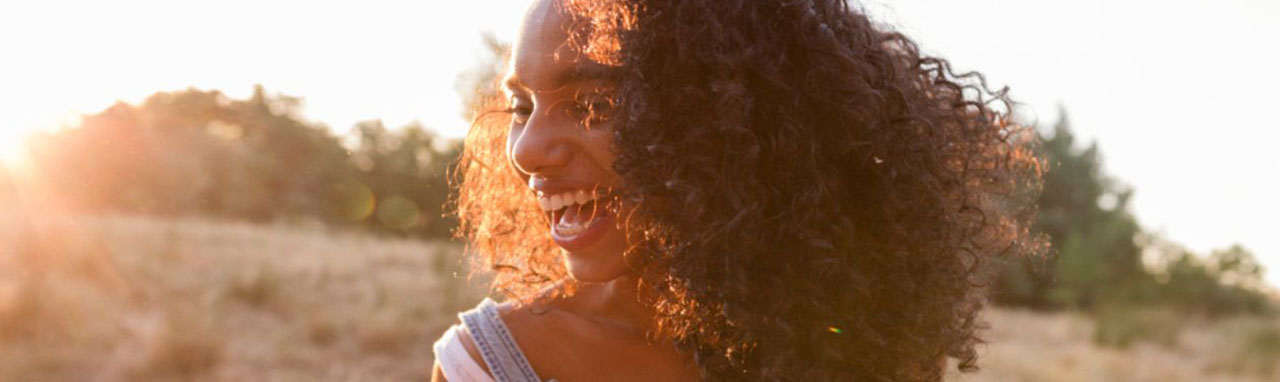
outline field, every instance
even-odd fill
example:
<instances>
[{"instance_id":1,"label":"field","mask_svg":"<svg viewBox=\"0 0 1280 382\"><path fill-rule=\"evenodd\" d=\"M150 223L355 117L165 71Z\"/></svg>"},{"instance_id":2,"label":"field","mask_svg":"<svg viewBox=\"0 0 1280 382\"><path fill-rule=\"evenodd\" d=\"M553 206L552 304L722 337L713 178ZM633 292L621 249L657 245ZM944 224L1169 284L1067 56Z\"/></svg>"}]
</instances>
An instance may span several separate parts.
<instances>
[{"instance_id":1,"label":"field","mask_svg":"<svg viewBox=\"0 0 1280 382\"><path fill-rule=\"evenodd\" d=\"M408 381L429 379L432 341L454 320L453 313L475 304L484 289L465 278L461 248L455 244L384 238L305 225L257 225L194 219L162 220L133 217L48 217L31 220L9 215L0 218L0 381L172 381ZM992 309L985 314L991 327L978 374L950 375L954 381L1280 381L1280 322L1245 318L1222 321L1159 316L1156 320L1137 321L1139 328L1173 327L1123 349L1093 346L1094 320L1079 314Z\"/></svg>"}]
</instances>

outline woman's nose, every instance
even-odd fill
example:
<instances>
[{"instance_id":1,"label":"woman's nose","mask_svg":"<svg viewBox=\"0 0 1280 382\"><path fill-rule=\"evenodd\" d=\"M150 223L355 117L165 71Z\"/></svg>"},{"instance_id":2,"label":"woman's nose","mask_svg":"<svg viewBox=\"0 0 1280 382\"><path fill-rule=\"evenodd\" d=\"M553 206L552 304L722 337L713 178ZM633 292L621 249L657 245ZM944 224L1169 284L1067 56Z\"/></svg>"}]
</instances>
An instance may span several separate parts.
<instances>
[{"instance_id":1,"label":"woman's nose","mask_svg":"<svg viewBox=\"0 0 1280 382\"><path fill-rule=\"evenodd\" d=\"M567 121L550 113L535 110L522 127L513 129L508 139L508 154L516 169L525 175L553 175L564 168L572 157L573 137L571 126L563 126Z\"/></svg>"}]
</instances>

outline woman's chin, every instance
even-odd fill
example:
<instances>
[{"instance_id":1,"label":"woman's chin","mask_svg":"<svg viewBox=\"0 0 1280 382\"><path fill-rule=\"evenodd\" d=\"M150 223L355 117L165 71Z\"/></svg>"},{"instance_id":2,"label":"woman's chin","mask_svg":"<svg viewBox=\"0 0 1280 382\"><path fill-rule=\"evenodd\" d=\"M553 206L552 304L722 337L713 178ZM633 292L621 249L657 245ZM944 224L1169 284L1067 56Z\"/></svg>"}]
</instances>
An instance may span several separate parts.
<instances>
[{"instance_id":1,"label":"woman's chin","mask_svg":"<svg viewBox=\"0 0 1280 382\"><path fill-rule=\"evenodd\" d=\"M613 243L611 235L605 235L603 239L590 248L575 250L563 249L563 255L568 273L574 280L582 282L607 282L632 273L623 256L626 246L622 243ZM619 233L618 238L622 237Z\"/></svg>"},{"instance_id":2,"label":"woman's chin","mask_svg":"<svg viewBox=\"0 0 1280 382\"><path fill-rule=\"evenodd\" d=\"M584 250L574 251L564 250L565 263L569 275L578 282L607 282L626 275L630 272L623 255L624 246L618 246L614 248L592 248L600 250Z\"/></svg>"},{"instance_id":3,"label":"woman's chin","mask_svg":"<svg viewBox=\"0 0 1280 382\"><path fill-rule=\"evenodd\" d=\"M575 281L587 283L603 283L615 280L625 275L625 273L602 272L586 271L576 271L570 270L569 274Z\"/></svg>"},{"instance_id":4,"label":"woman's chin","mask_svg":"<svg viewBox=\"0 0 1280 382\"><path fill-rule=\"evenodd\" d=\"M563 250L567 271L575 280L583 282L604 282L613 280L630 272L623 255L627 247L625 234L611 212L594 216L590 221L579 226L555 224L551 227L552 240Z\"/></svg>"}]
</instances>

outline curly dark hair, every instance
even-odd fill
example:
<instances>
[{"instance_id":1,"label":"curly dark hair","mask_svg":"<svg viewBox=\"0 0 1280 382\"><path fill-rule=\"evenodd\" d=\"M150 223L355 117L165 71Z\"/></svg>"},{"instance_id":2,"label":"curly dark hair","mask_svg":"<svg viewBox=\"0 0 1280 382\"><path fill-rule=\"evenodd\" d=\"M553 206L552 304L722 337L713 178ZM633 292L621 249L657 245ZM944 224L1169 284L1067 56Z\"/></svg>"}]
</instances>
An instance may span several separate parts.
<instances>
[{"instance_id":1,"label":"curly dark hair","mask_svg":"<svg viewBox=\"0 0 1280 382\"><path fill-rule=\"evenodd\" d=\"M911 39L873 23L863 12L840 0L566 0L563 5L574 20L567 45L615 73L609 121L615 135L621 201L628 207L628 230L642 236L626 255L656 311L655 331L695 358L706 380L819 381L940 380L947 355L956 359L961 370L975 370L984 265L991 256L1023 254L1041 247L1029 231L1043 166L1033 151L1034 134L1009 116L1013 105L1004 90L991 91L979 73L955 74L946 60L923 55ZM476 119L460 163L459 236L468 239L482 269L496 270L493 287L521 299L568 278L541 211L504 155L507 119L495 113Z\"/></svg>"}]
</instances>

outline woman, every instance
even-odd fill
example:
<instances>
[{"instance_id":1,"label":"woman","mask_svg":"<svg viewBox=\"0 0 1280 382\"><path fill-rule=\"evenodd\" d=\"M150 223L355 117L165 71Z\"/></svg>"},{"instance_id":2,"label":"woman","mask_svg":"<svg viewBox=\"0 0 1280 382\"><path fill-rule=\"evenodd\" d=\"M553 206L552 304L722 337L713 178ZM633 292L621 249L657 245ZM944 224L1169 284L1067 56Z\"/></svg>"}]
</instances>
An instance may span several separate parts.
<instances>
[{"instance_id":1,"label":"woman","mask_svg":"<svg viewBox=\"0 0 1280 382\"><path fill-rule=\"evenodd\" d=\"M923 56L907 37L881 29L843 1L681 0L538 0L528 11L502 84L509 98L498 103L505 113L480 117L467 139L460 169L459 235L469 241L482 269L495 270L493 287L512 298L498 306L487 300L438 340L435 380L472 381L719 381L940 380L951 356L962 370L974 369L980 277L985 257L1028 251L1025 229L1039 176L1039 162L1030 153L1027 130L1009 122L1005 93L987 91L978 74L954 75L944 60Z\"/></svg>"}]
</instances>

